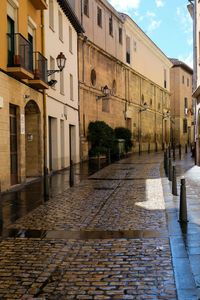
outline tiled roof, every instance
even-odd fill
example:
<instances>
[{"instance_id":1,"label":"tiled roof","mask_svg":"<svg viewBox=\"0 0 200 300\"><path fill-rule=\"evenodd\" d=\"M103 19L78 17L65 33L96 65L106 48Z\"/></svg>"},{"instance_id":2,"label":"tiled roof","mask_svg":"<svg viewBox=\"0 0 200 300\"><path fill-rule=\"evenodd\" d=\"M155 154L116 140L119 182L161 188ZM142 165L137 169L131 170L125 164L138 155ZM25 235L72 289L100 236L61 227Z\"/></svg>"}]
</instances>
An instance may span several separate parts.
<instances>
[{"instance_id":1,"label":"tiled roof","mask_svg":"<svg viewBox=\"0 0 200 300\"><path fill-rule=\"evenodd\" d=\"M191 74L193 74L193 69L188 66L188 65L183 62L179 60L174 58L170 58L171 63L172 61L173 67L180 67L182 68Z\"/></svg>"}]
</instances>

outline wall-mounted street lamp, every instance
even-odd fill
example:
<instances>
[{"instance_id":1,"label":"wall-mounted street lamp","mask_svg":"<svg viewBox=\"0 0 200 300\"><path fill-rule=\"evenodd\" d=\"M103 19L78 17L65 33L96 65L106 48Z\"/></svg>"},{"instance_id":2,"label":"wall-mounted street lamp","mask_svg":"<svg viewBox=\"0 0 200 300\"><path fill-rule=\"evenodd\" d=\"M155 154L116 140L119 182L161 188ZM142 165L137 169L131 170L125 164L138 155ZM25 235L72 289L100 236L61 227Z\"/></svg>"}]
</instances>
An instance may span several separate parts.
<instances>
[{"instance_id":1,"label":"wall-mounted street lamp","mask_svg":"<svg viewBox=\"0 0 200 300\"><path fill-rule=\"evenodd\" d=\"M148 106L146 102L144 102L143 107L139 109L139 112L142 112L147 110L148 108Z\"/></svg>"},{"instance_id":2,"label":"wall-mounted street lamp","mask_svg":"<svg viewBox=\"0 0 200 300\"><path fill-rule=\"evenodd\" d=\"M66 59L65 54L64 56L63 52L59 52L61 53L57 56L56 60L58 69L54 70L47 70L47 76L51 76L53 74L57 72L61 72L64 68L65 67ZM52 79L48 82L48 86L49 85L51 86L56 84L57 82L56 80Z\"/></svg>"},{"instance_id":3,"label":"wall-mounted street lamp","mask_svg":"<svg viewBox=\"0 0 200 300\"><path fill-rule=\"evenodd\" d=\"M101 88L101 90L103 94L104 95L96 96L96 100L99 100L103 98L109 97L111 94L111 88L110 90L106 84L105 86Z\"/></svg>"}]
</instances>

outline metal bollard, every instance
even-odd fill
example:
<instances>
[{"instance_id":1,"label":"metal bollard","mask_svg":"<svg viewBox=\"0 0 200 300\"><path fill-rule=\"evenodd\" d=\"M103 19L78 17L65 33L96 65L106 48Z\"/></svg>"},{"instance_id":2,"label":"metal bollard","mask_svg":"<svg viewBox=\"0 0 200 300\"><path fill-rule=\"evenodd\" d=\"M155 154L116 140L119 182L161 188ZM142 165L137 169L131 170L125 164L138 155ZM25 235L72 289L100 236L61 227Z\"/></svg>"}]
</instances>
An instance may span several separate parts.
<instances>
[{"instance_id":1,"label":"metal bollard","mask_svg":"<svg viewBox=\"0 0 200 300\"><path fill-rule=\"evenodd\" d=\"M181 179L180 196L180 200L179 217L179 222L184 223L188 222L187 215L187 211L186 194L186 187L185 178L183 178Z\"/></svg>"},{"instance_id":2,"label":"metal bollard","mask_svg":"<svg viewBox=\"0 0 200 300\"><path fill-rule=\"evenodd\" d=\"M176 156L175 145L173 148L173 160L175 161L176 160Z\"/></svg>"},{"instance_id":3,"label":"metal bollard","mask_svg":"<svg viewBox=\"0 0 200 300\"><path fill-rule=\"evenodd\" d=\"M107 159L108 165L111 164L111 158L110 149L108 149L108 155Z\"/></svg>"},{"instance_id":4,"label":"metal bollard","mask_svg":"<svg viewBox=\"0 0 200 300\"><path fill-rule=\"evenodd\" d=\"M172 179L172 194L176 196L178 195L177 191L177 187L176 172L176 168L177 167L173 166Z\"/></svg>"},{"instance_id":5,"label":"metal bollard","mask_svg":"<svg viewBox=\"0 0 200 300\"><path fill-rule=\"evenodd\" d=\"M189 153L188 152L187 144L185 144L185 154Z\"/></svg>"},{"instance_id":6,"label":"metal bollard","mask_svg":"<svg viewBox=\"0 0 200 300\"><path fill-rule=\"evenodd\" d=\"M150 143L148 143L148 153L150 153Z\"/></svg>"},{"instance_id":7,"label":"metal bollard","mask_svg":"<svg viewBox=\"0 0 200 300\"><path fill-rule=\"evenodd\" d=\"M155 152L158 152L158 145L156 141L155 146Z\"/></svg>"},{"instance_id":8,"label":"metal bollard","mask_svg":"<svg viewBox=\"0 0 200 300\"><path fill-rule=\"evenodd\" d=\"M44 167L44 196L45 200L48 200L50 196L50 192L49 177L49 172L47 167Z\"/></svg>"},{"instance_id":9,"label":"metal bollard","mask_svg":"<svg viewBox=\"0 0 200 300\"><path fill-rule=\"evenodd\" d=\"M165 149L164 154L164 165L165 175L167 171L167 153Z\"/></svg>"},{"instance_id":10,"label":"metal bollard","mask_svg":"<svg viewBox=\"0 0 200 300\"><path fill-rule=\"evenodd\" d=\"M169 158L168 163L169 163L168 172L168 177L169 181L172 181L172 163L171 158Z\"/></svg>"},{"instance_id":11,"label":"metal bollard","mask_svg":"<svg viewBox=\"0 0 200 300\"><path fill-rule=\"evenodd\" d=\"M74 165L72 160L70 160L70 166L69 179L69 183L70 187L73 187L74 185Z\"/></svg>"},{"instance_id":12,"label":"metal bollard","mask_svg":"<svg viewBox=\"0 0 200 300\"><path fill-rule=\"evenodd\" d=\"M167 178L169 174L169 161L168 154L166 154L166 174Z\"/></svg>"},{"instance_id":13,"label":"metal bollard","mask_svg":"<svg viewBox=\"0 0 200 300\"><path fill-rule=\"evenodd\" d=\"M181 160L181 152L182 148L181 150L181 144L179 144L179 157Z\"/></svg>"},{"instance_id":14,"label":"metal bollard","mask_svg":"<svg viewBox=\"0 0 200 300\"><path fill-rule=\"evenodd\" d=\"M169 145L168 150L168 157L171 158L171 149Z\"/></svg>"}]
</instances>

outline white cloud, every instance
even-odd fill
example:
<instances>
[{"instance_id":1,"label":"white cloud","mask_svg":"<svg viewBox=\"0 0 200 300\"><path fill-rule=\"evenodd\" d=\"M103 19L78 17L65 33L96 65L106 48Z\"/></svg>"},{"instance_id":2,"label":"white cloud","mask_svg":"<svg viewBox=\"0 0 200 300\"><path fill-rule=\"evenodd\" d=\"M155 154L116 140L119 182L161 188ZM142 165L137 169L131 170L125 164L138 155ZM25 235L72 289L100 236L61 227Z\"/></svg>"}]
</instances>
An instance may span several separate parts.
<instances>
[{"instance_id":1,"label":"white cloud","mask_svg":"<svg viewBox=\"0 0 200 300\"><path fill-rule=\"evenodd\" d=\"M113 7L117 10L122 11L124 12L125 10L134 9L138 9L140 5L140 0L109 0L109 1Z\"/></svg>"},{"instance_id":2,"label":"white cloud","mask_svg":"<svg viewBox=\"0 0 200 300\"><path fill-rule=\"evenodd\" d=\"M160 20L156 21L158 20L151 20L151 22L148 27L147 30L148 33L150 33L158 28L159 28L159 27L161 23L161 21Z\"/></svg>"},{"instance_id":3,"label":"white cloud","mask_svg":"<svg viewBox=\"0 0 200 300\"><path fill-rule=\"evenodd\" d=\"M163 7L165 4L166 3L162 0L155 0L156 6L159 7Z\"/></svg>"}]
</instances>

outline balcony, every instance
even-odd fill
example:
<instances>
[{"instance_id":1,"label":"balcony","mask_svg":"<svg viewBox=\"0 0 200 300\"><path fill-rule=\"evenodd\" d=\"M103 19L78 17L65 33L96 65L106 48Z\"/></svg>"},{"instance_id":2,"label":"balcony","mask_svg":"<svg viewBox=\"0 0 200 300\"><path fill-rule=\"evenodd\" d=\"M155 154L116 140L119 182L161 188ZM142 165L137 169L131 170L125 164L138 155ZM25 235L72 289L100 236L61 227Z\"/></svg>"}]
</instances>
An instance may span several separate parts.
<instances>
[{"instance_id":1,"label":"balcony","mask_svg":"<svg viewBox=\"0 0 200 300\"><path fill-rule=\"evenodd\" d=\"M48 6L47 5L46 0L31 0L31 1L34 6L36 10L42 10L47 9Z\"/></svg>"},{"instance_id":2,"label":"balcony","mask_svg":"<svg viewBox=\"0 0 200 300\"><path fill-rule=\"evenodd\" d=\"M48 89L47 71L47 59L39 52L34 52L33 55L33 69L34 77L33 79L28 81L29 84L36 89Z\"/></svg>"},{"instance_id":3,"label":"balcony","mask_svg":"<svg viewBox=\"0 0 200 300\"><path fill-rule=\"evenodd\" d=\"M33 54L32 47L31 43L27 40L19 33L14 33L16 34L7 34L8 42L8 57L7 72L10 73L16 77L20 79L32 79L34 78L33 71Z\"/></svg>"}]
</instances>

